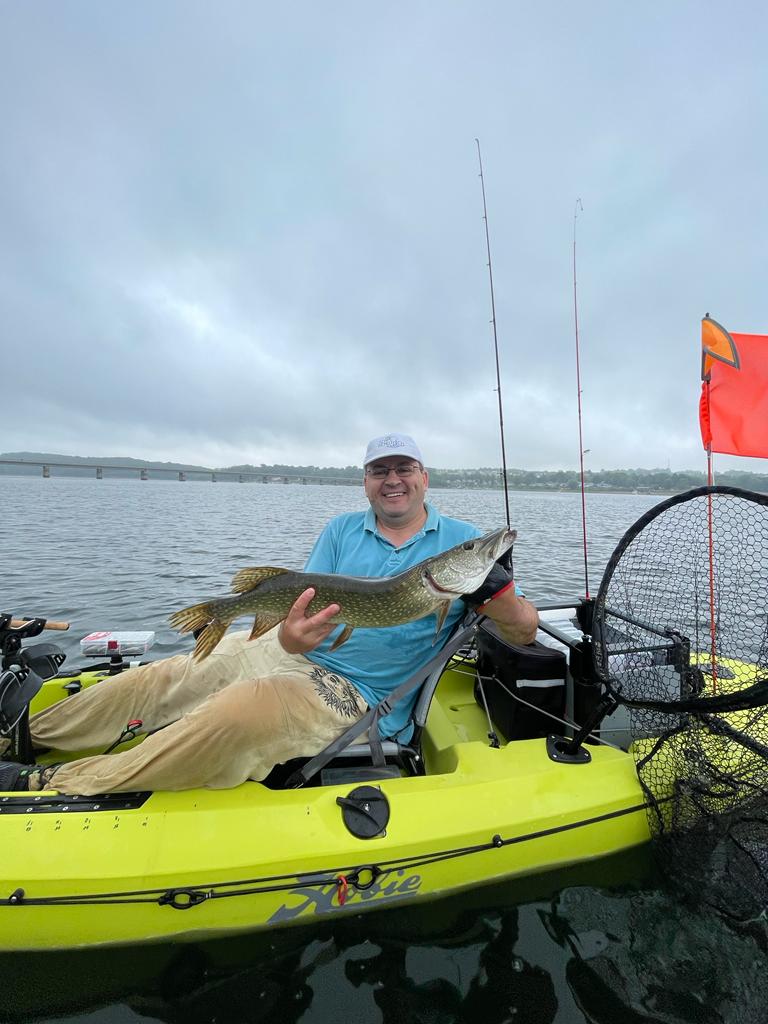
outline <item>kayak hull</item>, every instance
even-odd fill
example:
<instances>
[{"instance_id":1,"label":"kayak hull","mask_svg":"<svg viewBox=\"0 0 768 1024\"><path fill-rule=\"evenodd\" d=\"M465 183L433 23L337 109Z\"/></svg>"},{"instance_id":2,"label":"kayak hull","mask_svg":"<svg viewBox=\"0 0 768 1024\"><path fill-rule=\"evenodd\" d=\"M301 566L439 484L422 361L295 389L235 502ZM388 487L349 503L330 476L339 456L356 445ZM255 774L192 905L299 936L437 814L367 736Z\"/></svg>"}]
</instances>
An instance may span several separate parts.
<instances>
[{"instance_id":1,"label":"kayak hull","mask_svg":"<svg viewBox=\"0 0 768 1024\"><path fill-rule=\"evenodd\" d=\"M337 798L347 797L358 782L279 791L253 781L229 790L196 790L82 799L44 794L0 794L0 951L33 950L198 940L274 928L434 898L507 878L530 875L601 858L649 841L647 812L631 755L608 746L592 746L589 763L571 764L550 760L544 739L518 740L493 749L484 736L488 724L473 700L470 675L452 668L440 682L424 735L425 776L380 779L374 783L387 799L390 815L384 833L372 839L358 839L347 828ZM51 703L51 692L41 694L40 702Z\"/></svg>"}]
</instances>

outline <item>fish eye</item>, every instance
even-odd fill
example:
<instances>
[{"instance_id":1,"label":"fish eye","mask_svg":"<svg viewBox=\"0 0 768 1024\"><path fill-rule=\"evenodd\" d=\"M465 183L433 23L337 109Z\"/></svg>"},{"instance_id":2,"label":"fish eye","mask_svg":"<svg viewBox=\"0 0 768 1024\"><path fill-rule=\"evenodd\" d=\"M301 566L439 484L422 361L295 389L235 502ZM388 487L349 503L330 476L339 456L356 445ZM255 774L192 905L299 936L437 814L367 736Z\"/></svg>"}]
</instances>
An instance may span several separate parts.
<instances>
[{"instance_id":1,"label":"fish eye","mask_svg":"<svg viewBox=\"0 0 768 1024\"><path fill-rule=\"evenodd\" d=\"M473 550L475 546L474 542L470 541L468 541L463 544L463 549L468 551Z\"/></svg>"}]
</instances>

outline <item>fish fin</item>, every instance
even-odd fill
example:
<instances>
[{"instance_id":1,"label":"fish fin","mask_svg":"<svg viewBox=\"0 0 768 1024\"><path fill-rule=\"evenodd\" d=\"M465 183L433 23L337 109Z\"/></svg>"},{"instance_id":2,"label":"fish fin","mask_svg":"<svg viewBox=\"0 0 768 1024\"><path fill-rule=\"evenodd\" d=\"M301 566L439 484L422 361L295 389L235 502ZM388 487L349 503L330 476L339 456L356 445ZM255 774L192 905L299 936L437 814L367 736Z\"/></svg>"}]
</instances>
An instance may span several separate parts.
<instances>
[{"instance_id":1,"label":"fish fin","mask_svg":"<svg viewBox=\"0 0 768 1024\"><path fill-rule=\"evenodd\" d=\"M220 620L214 619L198 634L193 656L194 660L199 662L205 660L218 644L224 635L229 624Z\"/></svg>"},{"instance_id":2,"label":"fish fin","mask_svg":"<svg viewBox=\"0 0 768 1024\"><path fill-rule=\"evenodd\" d=\"M204 602L181 610L173 614L169 620L172 625L181 632L197 632L196 645L192 656L198 661L204 660L212 651L222 638L227 629L229 623L216 618L212 611L212 602Z\"/></svg>"},{"instance_id":3,"label":"fish fin","mask_svg":"<svg viewBox=\"0 0 768 1024\"><path fill-rule=\"evenodd\" d=\"M262 613L257 613L254 618L254 623L248 639L249 641L257 639L280 622L282 621L280 617L276 618Z\"/></svg>"},{"instance_id":4,"label":"fish fin","mask_svg":"<svg viewBox=\"0 0 768 1024\"><path fill-rule=\"evenodd\" d=\"M437 619L435 635L433 641L433 647L436 642L445 621L448 612L453 602L449 600L440 603L435 613Z\"/></svg>"},{"instance_id":5,"label":"fish fin","mask_svg":"<svg viewBox=\"0 0 768 1024\"><path fill-rule=\"evenodd\" d=\"M335 650L347 641L353 632L354 627L349 625L345 625L342 631L335 640L329 650L331 652Z\"/></svg>"},{"instance_id":6,"label":"fish fin","mask_svg":"<svg viewBox=\"0 0 768 1024\"><path fill-rule=\"evenodd\" d=\"M214 614L210 602L204 602L183 609L170 616L169 621L171 625L182 633L191 632L205 627L214 620Z\"/></svg>"},{"instance_id":7,"label":"fish fin","mask_svg":"<svg viewBox=\"0 0 768 1024\"><path fill-rule=\"evenodd\" d=\"M287 573L292 571L284 568L268 566L262 566L258 567L250 567L244 568L237 572L233 578L231 584L231 588L234 593L242 593L247 592L266 580L275 576Z\"/></svg>"}]
</instances>

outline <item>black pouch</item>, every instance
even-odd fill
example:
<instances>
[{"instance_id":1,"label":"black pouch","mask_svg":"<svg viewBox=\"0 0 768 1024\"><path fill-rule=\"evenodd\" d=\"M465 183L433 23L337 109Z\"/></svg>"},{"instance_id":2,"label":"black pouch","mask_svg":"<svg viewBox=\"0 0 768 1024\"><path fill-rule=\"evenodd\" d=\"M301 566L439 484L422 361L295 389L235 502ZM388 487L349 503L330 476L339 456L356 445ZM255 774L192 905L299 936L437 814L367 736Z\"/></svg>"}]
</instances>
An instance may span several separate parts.
<instances>
[{"instance_id":1,"label":"black pouch","mask_svg":"<svg viewBox=\"0 0 768 1024\"><path fill-rule=\"evenodd\" d=\"M483 687L491 719L495 727L507 741L545 737L550 733L561 731L562 727L541 712L547 712L562 719L565 711L567 663L566 655L537 641L529 645L512 645L501 637L495 624L486 618L481 624L477 633L478 671L483 678ZM482 696L476 683L475 694L477 702L483 707Z\"/></svg>"}]
</instances>

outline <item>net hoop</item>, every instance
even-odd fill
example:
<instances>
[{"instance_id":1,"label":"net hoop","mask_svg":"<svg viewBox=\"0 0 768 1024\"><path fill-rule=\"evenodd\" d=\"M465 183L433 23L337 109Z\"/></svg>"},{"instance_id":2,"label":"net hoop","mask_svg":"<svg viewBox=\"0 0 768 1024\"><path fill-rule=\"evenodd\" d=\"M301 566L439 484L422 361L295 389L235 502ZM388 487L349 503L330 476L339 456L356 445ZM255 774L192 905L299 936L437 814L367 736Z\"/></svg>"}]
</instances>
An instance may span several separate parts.
<instances>
[{"instance_id":1,"label":"net hoop","mask_svg":"<svg viewBox=\"0 0 768 1024\"><path fill-rule=\"evenodd\" d=\"M747 915L764 914L768 908L768 521L768 495L724 485L706 485L664 499L641 516L624 534L608 561L594 602L592 630L594 671L615 704L607 723L633 758L647 808L648 823L660 867L691 897Z\"/></svg>"},{"instance_id":2,"label":"net hoop","mask_svg":"<svg viewBox=\"0 0 768 1024\"><path fill-rule=\"evenodd\" d=\"M701 497L710 497L727 495L768 508L768 494L763 494L745 489L726 485L704 485L675 495L655 505L645 513L625 532L608 560L595 600L593 627L592 631L594 664L598 678L610 688L611 678L608 668L605 634L606 602L615 571L621 560L636 538L655 520L674 507Z\"/></svg>"}]
</instances>

